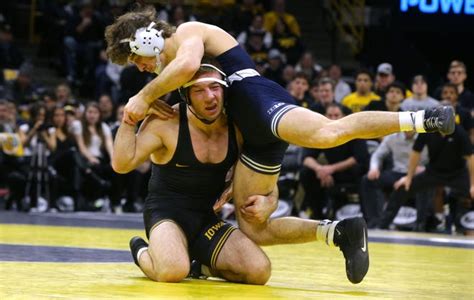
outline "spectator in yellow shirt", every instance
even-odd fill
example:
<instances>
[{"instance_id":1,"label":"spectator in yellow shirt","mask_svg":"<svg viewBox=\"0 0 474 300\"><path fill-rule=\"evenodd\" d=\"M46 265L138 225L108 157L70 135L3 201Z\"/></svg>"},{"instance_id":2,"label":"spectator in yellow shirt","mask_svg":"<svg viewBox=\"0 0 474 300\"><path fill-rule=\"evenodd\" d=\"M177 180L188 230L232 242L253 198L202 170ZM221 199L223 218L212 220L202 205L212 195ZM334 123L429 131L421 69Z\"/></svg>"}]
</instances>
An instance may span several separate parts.
<instances>
[{"instance_id":1,"label":"spectator in yellow shirt","mask_svg":"<svg viewBox=\"0 0 474 300\"><path fill-rule=\"evenodd\" d=\"M358 112L363 110L371 101L376 100L380 101L381 97L376 94L372 91L373 83L373 75L367 70L363 69L358 71L356 75L355 86L355 92L352 93L343 98L341 103L349 108L354 112Z\"/></svg>"}]
</instances>

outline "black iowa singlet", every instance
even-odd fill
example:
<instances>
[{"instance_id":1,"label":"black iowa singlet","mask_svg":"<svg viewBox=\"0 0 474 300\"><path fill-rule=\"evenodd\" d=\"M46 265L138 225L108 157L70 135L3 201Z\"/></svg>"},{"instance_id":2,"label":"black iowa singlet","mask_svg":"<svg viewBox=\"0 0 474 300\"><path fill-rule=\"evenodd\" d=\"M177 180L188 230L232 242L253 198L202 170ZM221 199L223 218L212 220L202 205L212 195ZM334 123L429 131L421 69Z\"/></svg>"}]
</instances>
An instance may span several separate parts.
<instances>
[{"instance_id":1,"label":"black iowa singlet","mask_svg":"<svg viewBox=\"0 0 474 300\"><path fill-rule=\"evenodd\" d=\"M199 162L195 155L193 150L186 111L187 107L185 103L180 103L179 107L180 115L179 133L177 146L174 154L171 160L164 165L152 164L152 174L149 181L149 193L144 207L150 209L171 208L182 208L197 211L207 212L211 210L214 203L224 190L225 184L225 178L228 171L234 164L238 157L238 147L233 124L229 119L228 126L228 147L227 154L224 160L218 164L204 163Z\"/></svg>"}]
</instances>

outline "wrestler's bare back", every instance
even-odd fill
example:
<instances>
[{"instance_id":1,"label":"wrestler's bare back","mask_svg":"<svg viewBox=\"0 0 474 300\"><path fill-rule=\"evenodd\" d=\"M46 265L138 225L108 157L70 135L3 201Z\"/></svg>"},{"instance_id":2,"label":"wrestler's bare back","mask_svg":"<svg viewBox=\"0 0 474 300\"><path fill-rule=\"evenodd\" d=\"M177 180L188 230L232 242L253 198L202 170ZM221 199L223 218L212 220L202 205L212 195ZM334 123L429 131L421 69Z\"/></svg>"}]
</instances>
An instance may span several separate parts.
<instances>
[{"instance_id":1,"label":"wrestler's bare back","mask_svg":"<svg viewBox=\"0 0 474 300\"><path fill-rule=\"evenodd\" d=\"M183 42L192 39L200 39L203 44L205 54L215 57L236 46L238 43L232 36L222 29L216 26L199 22L187 22L180 25L175 32L167 41L169 45L165 45L164 53L163 53L166 58L165 61L172 61L176 56L177 50Z\"/></svg>"}]
</instances>

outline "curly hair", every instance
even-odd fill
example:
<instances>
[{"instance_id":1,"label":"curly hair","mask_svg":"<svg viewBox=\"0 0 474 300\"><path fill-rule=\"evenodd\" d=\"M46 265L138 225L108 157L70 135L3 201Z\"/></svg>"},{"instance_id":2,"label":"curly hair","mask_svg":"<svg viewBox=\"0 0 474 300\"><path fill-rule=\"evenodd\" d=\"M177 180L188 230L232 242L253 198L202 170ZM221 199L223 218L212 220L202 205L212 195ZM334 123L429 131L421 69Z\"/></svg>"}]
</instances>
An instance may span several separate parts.
<instances>
[{"instance_id":1,"label":"curly hair","mask_svg":"<svg viewBox=\"0 0 474 300\"><path fill-rule=\"evenodd\" d=\"M107 45L106 53L113 63L121 65L126 64L131 51L128 43L121 42L121 40L133 37L137 29L148 26L151 22L155 22L157 24L153 27L158 30L163 30L162 34L164 38L170 37L176 30L176 28L167 23L156 18L156 9L152 6L145 6L145 7L134 10L118 17L113 24L106 27L105 34L105 38Z\"/></svg>"}]
</instances>

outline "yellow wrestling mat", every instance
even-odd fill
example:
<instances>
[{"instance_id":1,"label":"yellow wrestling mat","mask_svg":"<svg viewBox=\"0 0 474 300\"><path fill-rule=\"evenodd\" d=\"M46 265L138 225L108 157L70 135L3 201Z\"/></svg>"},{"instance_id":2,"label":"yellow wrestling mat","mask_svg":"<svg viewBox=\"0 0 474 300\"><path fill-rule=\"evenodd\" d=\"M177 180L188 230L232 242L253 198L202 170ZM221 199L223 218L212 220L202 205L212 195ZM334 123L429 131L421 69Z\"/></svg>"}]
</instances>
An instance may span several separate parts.
<instances>
[{"instance_id":1,"label":"yellow wrestling mat","mask_svg":"<svg viewBox=\"0 0 474 300\"><path fill-rule=\"evenodd\" d=\"M218 280L201 280L189 279L177 284L159 283L148 280L134 264L128 251L128 240L135 235L144 235L142 230L55 226L0 224L0 251L4 253L0 263L0 299L50 299L63 298L86 299L108 298L121 299L131 298L140 299L191 299L195 298L216 299L303 299L307 298L332 299L347 298L370 299L474 299L474 248L409 245L373 242L369 244L371 262L369 272L361 284L353 285L346 278L342 253L319 243L265 247L265 251L272 261L272 278L266 286L255 286L231 283ZM408 239L421 237L429 239L449 239L449 235L422 235L400 233ZM395 233L378 231L369 233L370 238L376 235L389 236ZM110 258L118 260L110 262Z\"/></svg>"}]
</instances>

